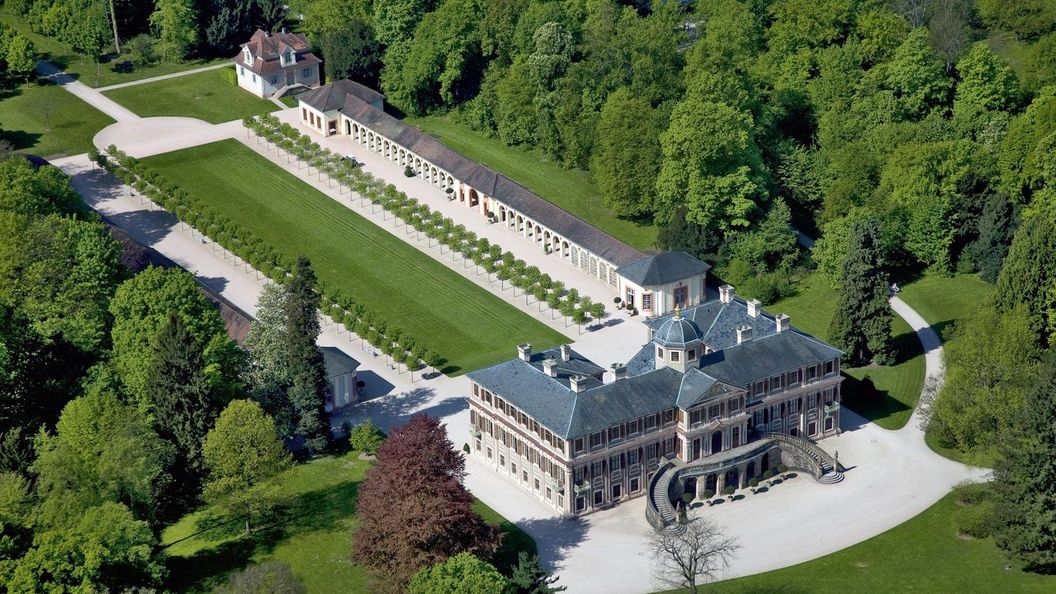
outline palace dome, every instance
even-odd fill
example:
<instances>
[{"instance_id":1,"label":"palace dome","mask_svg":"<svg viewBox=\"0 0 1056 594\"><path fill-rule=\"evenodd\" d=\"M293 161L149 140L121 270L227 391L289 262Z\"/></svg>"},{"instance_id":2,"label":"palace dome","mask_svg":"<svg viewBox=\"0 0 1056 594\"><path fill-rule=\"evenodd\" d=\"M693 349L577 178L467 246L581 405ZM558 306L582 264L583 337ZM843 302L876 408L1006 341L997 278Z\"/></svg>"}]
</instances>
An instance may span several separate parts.
<instances>
[{"instance_id":1,"label":"palace dome","mask_svg":"<svg viewBox=\"0 0 1056 594\"><path fill-rule=\"evenodd\" d=\"M672 348L684 348L692 343L699 341L702 334L698 326L694 322L682 317L677 311L674 315L663 323L655 333L653 340L662 346Z\"/></svg>"}]
</instances>

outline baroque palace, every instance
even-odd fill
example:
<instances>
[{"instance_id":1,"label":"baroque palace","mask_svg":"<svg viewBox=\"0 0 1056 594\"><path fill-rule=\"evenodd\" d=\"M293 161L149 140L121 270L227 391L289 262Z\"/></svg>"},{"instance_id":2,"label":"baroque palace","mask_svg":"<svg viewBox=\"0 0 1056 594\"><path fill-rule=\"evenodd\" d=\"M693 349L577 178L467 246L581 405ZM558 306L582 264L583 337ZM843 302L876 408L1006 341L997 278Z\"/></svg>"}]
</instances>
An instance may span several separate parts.
<instances>
[{"instance_id":1,"label":"baroque palace","mask_svg":"<svg viewBox=\"0 0 1056 594\"><path fill-rule=\"evenodd\" d=\"M535 354L529 345L520 345L516 359L469 374L473 453L562 513L576 515L606 508L628 498L649 494L650 520L658 527L675 522L671 499L689 491L700 498L729 486L737 488L781 464L804 470L827 483L842 479L837 462L810 441L836 434L840 425L840 351L791 326L788 316L767 314L757 301L738 298L732 287L722 286L717 299L646 321L650 339L628 363L603 368L566 346Z\"/></svg>"}]
</instances>

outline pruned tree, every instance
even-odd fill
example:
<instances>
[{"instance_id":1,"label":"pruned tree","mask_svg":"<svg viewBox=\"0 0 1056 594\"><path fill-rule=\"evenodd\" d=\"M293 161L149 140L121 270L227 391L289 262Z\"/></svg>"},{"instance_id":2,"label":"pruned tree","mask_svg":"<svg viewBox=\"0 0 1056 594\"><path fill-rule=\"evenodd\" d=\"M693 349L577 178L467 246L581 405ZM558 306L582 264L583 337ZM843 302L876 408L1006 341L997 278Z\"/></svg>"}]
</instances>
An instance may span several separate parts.
<instances>
[{"instance_id":1,"label":"pruned tree","mask_svg":"<svg viewBox=\"0 0 1056 594\"><path fill-rule=\"evenodd\" d=\"M666 586L686 589L692 594L698 594L698 579L713 579L728 568L740 547L736 539L727 535L713 522L705 518L699 518L685 525L686 530L679 534L665 531L655 532L650 536L649 543L655 563L654 575L657 580Z\"/></svg>"}]
</instances>

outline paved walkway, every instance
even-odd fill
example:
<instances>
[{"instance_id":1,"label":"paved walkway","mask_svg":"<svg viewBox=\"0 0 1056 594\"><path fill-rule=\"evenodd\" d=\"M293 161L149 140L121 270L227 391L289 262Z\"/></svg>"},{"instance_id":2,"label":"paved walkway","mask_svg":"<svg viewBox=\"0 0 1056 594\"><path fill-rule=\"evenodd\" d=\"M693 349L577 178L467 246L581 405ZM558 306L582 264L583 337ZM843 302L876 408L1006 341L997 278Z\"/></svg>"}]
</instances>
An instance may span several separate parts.
<instances>
[{"instance_id":1,"label":"paved walkway","mask_svg":"<svg viewBox=\"0 0 1056 594\"><path fill-rule=\"evenodd\" d=\"M221 63L173 73L140 79L96 88L95 90L102 92L133 86L150 83L163 80L196 74L202 72L209 71L231 66L231 61L225 61Z\"/></svg>"},{"instance_id":2,"label":"paved walkway","mask_svg":"<svg viewBox=\"0 0 1056 594\"><path fill-rule=\"evenodd\" d=\"M36 71L42 76L61 86L69 92L119 122L136 120L140 117L124 107L104 96L97 90L76 80L48 62L41 60L36 64Z\"/></svg>"}]
</instances>

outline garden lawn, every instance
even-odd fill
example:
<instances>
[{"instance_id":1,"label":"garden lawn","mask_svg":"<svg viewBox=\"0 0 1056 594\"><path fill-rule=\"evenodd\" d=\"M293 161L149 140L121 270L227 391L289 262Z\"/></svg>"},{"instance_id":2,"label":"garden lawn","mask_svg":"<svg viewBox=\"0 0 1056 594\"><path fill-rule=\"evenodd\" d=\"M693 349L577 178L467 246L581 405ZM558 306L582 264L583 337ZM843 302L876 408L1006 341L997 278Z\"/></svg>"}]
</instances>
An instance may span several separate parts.
<instances>
[{"instance_id":1,"label":"garden lawn","mask_svg":"<svg viewBox=\"0 0 1056 594\"><path fill-rule=\"evenodd\" d=\"M40 57L61 68L68 74L91 87L99 87L193 69L230 60L228 57L206 60L192 60L173 63L158 63L140 68L136 67L127 72L122 72L117 69L117 64L127 61L127 58L113 55L103 57L107 60L98 64L86 57L75 53L56 40L32 31L29 25L5 7L0 10L0 22L20 32L32 42Z\"/></svg>"},{"instance_id":2,"label":"garden lawn","mask_svg":"<svg viewBox=\"0 0 1056 594\"><path fill-rule=\"evenodd\" d=\"M208 507L185 516L162 531L161 546L168 557L169 577L168 587L176 591L207 592L223 582L229 573L252 564L273 560L288 563L310 593L370 592L367 571L350 560L352 532L360 524L355 516L355 503L360 483L371 463L358 459L358 451L339 456L322 458L290 468L281 478L281 490L289 501L272 520L245 537L238 520L227 517L222 509ZM485 520L503 529L504 539L496 564L505 556L515 559L519 550L535 553L535 544L529 536L481 503L476 501L475 507Z\"/></svg>"},{"instance_id":3,"label":"garden lawn","mask_svg":"<svg viewBox=\"0 0 1056 594\"><path fill-rule=\"evenodd\" d=\"M717 585L717 591L728 593L859 593L925 592L932 593L977 592L1009 592L1040 593L1056 591L1056 577L1023 572L1017 564L1006 570L1006 557L990 539L965 539L958 536L953 517L960 505L952 493L909 521L861 543L815 560L787 568L722 582ZM747 549L739 554L752 554Z\"/></svg>"},{"instance_id":4,"label":"garden lawn","mask_svg":"<svg viewBox=\"0 0 1056 594\"><path fill-rule=\"evenodd\" d=\"M925 376L925 365L922 347L916 335L905 321L893 314L892 331L897 352L895 366L869 366L857 368L844 368L845 381L842 387L843 405L886 429L898 429L906 424L920 396ZM772 312L789 314L792 325L827 341L830 323L835 311L837 296L821 275L813 274L802 279L797 286L797 294L781 300L766 309Z\"/></svg>"},{"instance_id":5,"label":"garden lawn","mask_svg":"<svg viewBox=\"0 0 1056 594\"><path fill-rule=\"evenodd\" d=\"M901 287L900 297L934 327L944 343L952 337L952 327L954 323L972 314L979 305L992 295L995 287L984 281L977 274L959 274L952 277L943 277L935 275L925 276Z\"/></svg>"},{"instance_id":6,"label":"garden lawn","mask_svg":"<svg viewBox=\"0 0 1056 594\"><path fill-rule=\"evenodd\" d=\"M321 282L344 291L359 303L448 359L444 373L462 373L510 359L517 344L527 342L546 349L569 339L537 321L285 171L233 139L147 158L143 162L189 193L193 199L210 203L216 210L289 257L308 256Z\"/></svg>"},{"instance_id":7,"label":"garden lawn","mask_svg":"<svg viewBox=\"0 0 1056 594\"><path fill-rule=\"evenodd\" d=\"M0 92L0 136L12 142L16 151L30 153L45 157L69 156L84 153L93 147L92 139L98 131L114 122L111 118L57 85L30 83Z\"/></svg>"},{"instance_id":8,"label":"garden lawn","mask_svg":"<svg viewBox=\"0 0 1056 594\"><path fill-rule=\"evenodd\" d=\"M106 91L103 94L142 117L159 116L181 116L197 118L215 124L241 119L247 116L269 113L280 108L275 103L256 97L223 77L229 69L217 69L188 75Z\"/></svg>"},{"instance_id":9,"label":"garden lawn","mask_svg":"<svg viewBox=\"0 0 1056 594\"><path fill-rule=\"evenodd\" d=\"M654 224L643 224L620 218L604 204L600 191L584 171L564 168L556 163L546 160L537 153L506 145L497 138L490 138L454 121L450 116L431 116L418 118L406 118L406 122L433 136L455 150L503 174L540 196L597 227L616 238L640 250L651 249L656 240L658 229Z\"/></svg>"}]
</instances>

